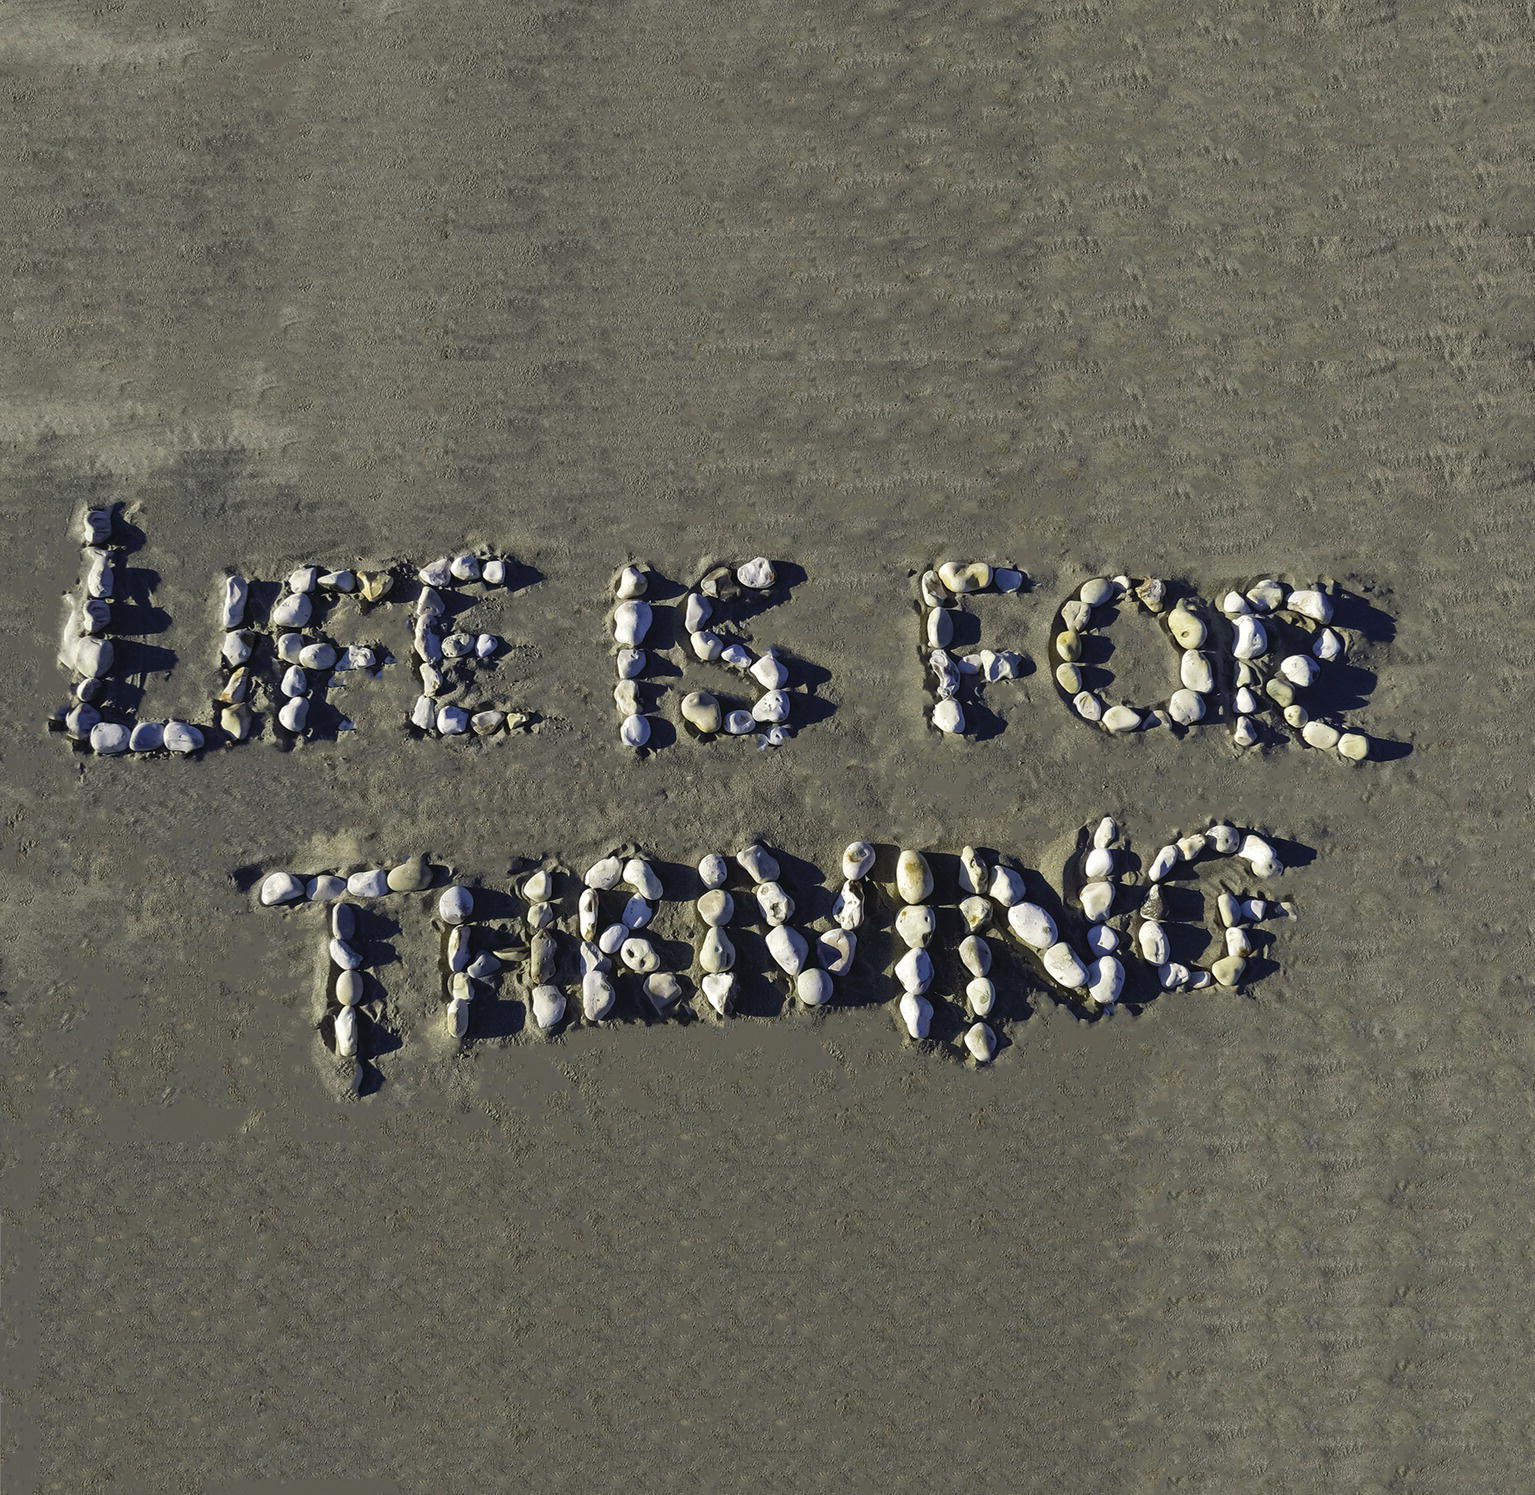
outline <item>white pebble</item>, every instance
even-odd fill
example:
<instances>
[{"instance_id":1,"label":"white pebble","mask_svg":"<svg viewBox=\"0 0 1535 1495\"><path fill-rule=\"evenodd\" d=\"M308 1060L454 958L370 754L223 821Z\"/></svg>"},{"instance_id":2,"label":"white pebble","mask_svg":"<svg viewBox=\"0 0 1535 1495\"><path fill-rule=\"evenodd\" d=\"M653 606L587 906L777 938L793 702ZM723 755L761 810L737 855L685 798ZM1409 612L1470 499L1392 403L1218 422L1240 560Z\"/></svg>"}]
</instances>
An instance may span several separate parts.
<instances>
[{"instance_id":1,"label":"white pebble","mask_svg":"<svg viewBox=\"0 0 1535 1495\"><path fill-rule=\"evenodd\" d=\"M1167 935L1161 924L1154 920L1145 920L1141 924L1137 933L1137 942L1142 956L1149 964L1158 965L1165 963L1169 958L1170 947Z\"/></svg>"},{"instance_id":2,"label":"white pebble","mask_svg":"<svg viewBox=\"0 0 1535 1495\"><path fill-rule=\"evenodd\" d=\"M165 723L162 732L162 745L166 750L180 754L187 754L202 748L204 744L203 732L197 727L181 721L173 720Z\"/></svg>"},{"instance_id":3,"label":"white pebble","mask_svg":"<svg viewBox=\"0 0 1535 1495\"><path fill-rule=\"evenodd\" d=\"M339 1057L350 1058L357 1056L359 1042L359 1017L355 1006L344 1006L337 1014L335 1022L336 1051Z\"/></svg>"},{"instance_id":4,"label":"white pebble","mask_svg":"<svg viewBox=\"0 0 1535 1495\"><path fill-rule=\"evenodd\" d=\"M565 1017L566 999L557 987L551 984L542 984L534 988L531 994L532 1011L536 1026L543 1031L550 1031Z\"/></svg>"},{"instance_id":5,"label":"white pebble","mask_svg":"<svg viewBox=\"0 0 1535 1495\"><path fill-rule=\"evenodd\" d=\"M864 899L855 882L849 881L844 883L833 903L832 916L837 925L844 930L855 930L861 925L864 911Z\"/></svg>"},{"instance_id":6,"label":"white pebble","mask_svg":"<svg viewBox=\"0 0 1535 1495\"><path fill-rule=\"evenodd\" d=\"M1147 873L1148 879L1153 882L1160 882L1166 879L1183 858L1176 845L1164 845L1157 850L1148 866Z\"/></svg>"},{"instance_id":7,"label":"white pebble","mask_svg":"<svg viewBox=\"0 0 1535 1495\"><path fill-rule=\"evenodd\" d=\"M1170 697L1167 704L1168 715L1173 722L1183 726L1190 726L1201 720L1205 713L1205 702L1202 694L1192 689L1181 689L1174 692Z\"/></svg>"},{"instance_id":8,"label":"white pebble","mask_svg":"<svg viewBox=\"0 0 1535 1495\"><path fill-rule=\"evenodd\" d=\"M927 646L931 649L947 649L953 640L954 630L953 616L950 610L939 606L928 611L925 622L925 635Z\"/></svg>"},{"instance_id":9,"label":"white pebble","mask_svg":"<svg viewBox=\"0 0 1535 1495\"><path fill-rule=\"evenodd\" d=\"M855 933L838 929L819 934L816 943L816 956L818 964L832 976L842 975L850 969L856 953L857 940Z\"/></svg>"},{"instance_id":10,"label":"white pebble","mask_svg":"<svg viewBox=\"0 0 1535 1495\"><path fill-rule=\"evenodd\" d=\"M1332 621L1333 613L1333 603L1331 597L1319 589L1307 588L1291 592L1287 602L1287 609L1325 625Z\"/></svg>"},{"instance_id":11,"label":"white pebble","mask_svg":"<svg viewBox=\"0 0 1535 1495\"><path fill-rule=\"evenodd\" d=\"M307 592L290 592L278 598L271 610L270 621L276 628L302 629L310 620L313 609L312 601Z\"/></svg>"},{"instance_id":12,"label":"white pebble","mask_svg":"<svg viewBox=\"0 0 1535 1495\"><path fill-rule=\"evenodd\" d=\"M848 844L842 855L841 867L844 880L855 881L867 875L874 865L876 854L875 849L868 841L855 841Z\"/></svg>"},{"instance_id":13,"label":"white pebble","mask_svg":"<svg viewBox=\"0 0 1535 1495\"><path fill-rule=\"evenodd\" d=\"M728 875L728 864L724 856L718 853L708 853L698 863L698 873L705 887L711 889L723 887Z\"/></svg>"},{"instance_id":14,"label":"white pebble","mask_svg":"<svg viewBox=\"0 0 1535 1495\"><path fill-rule=\"evenodd\" d=\"M895 965L895 976L905 991L921 993L926 991L932 982L934 971L931 955L924 949L909 949Z\"/></svg>"},{"instance_id":15,"label":"white pebble","mask_svg":"<svg viewBox=\"0 0 1535 1495\"><path fill-rule=\"evenodd\" d=\"M387 880L389 868L366 869L352 874L347 878L347 896L354 898L370 898L383 896L390 891Z\"/></svg>"},{"instance_id":16,"label":"white pebble","mask_svg":"<svg viewBox=\"0 0 1535 1495\"><path fill-rule=\"evenodd\" d=\"M582 979L582 998L583 1014L588 1022L599 1022L610 1014L616 1001L616 993L612 983L605 973L598 971L590 971Z\"/></svg>"},{"instance_id":17,"label":"white pebble","mask_svg":"<svg viewBox=\"0 0 1535 1495\"><path fill-rule=\"evenodd\" d=\"M734 993L735 979L731 972L712 972L703 976L700 985L706 999L711 1007L719 1016L724 1017L729 1012Z\"/></svg>"},{"instance_id":18,"label":"white pebble","mask_svg":"<svg viewBox=\"0 0 1535 1495\"><path fill-rule=\"evenodd\" d=\"M288 698L278 712L278 724L289 733L300 734L305 728L310 708L310 701L304 696L293 696Z\"/></svg>"},{"instance_id":19,"label":"white pebble","mask_svg":"<svg viewBox=\"0 0 1535 1495\"><path fill-rule=\"evenodd\" d=\"M652 611L649 604L638 600L620 602L613 612L613 634L616 642L622 647L632 647L642 642L648 632L652 619Z\"/></svg>"},{"instance_id":20,"label":"white pebble","mask_svg":"<svg viewBox=\"0 0 1535 1495\"><path fill-rule=\"evenodd\" d=\"M908 991L902 996L899 1005L900 1016L908 1034L913 1040L922 1040L928 1037L933 1009L931 1003L919 993Z\"/></svg>"},{"instance_id":21,"label":"white pebble","mask_svg":"<svg viewBox=\"0 0 1535 1495\"><path fill-rule=\"evenodd\" d=\"M724 731L729 735L744 735L753 731L756 724L750 712L738 709L726 714L724 721Z\"/></svg>"},{"instance_id":22,"label":"white pebble","mask_svg":"<svg viewBox=\"0 0 1535 1495\"><path fill-rule=\"evenodd\" d=\"M222 627L227 630L239 628L244 620L248 596L248 584L242 576L231 574L225 578L220 611Z\"/></svg>"},{"instance_id":23,"label":"white pebble","mask_svg":"<svg viewBox=\"0 0 1535 1495\"><path fill-rule=\"evenodd\" d=\"M443 706L437 713L435 724L438 732L444 735L461 735L467 732L470 724L469 714L461 707L454 705Z\"/></svg>"},{"instance_id":24,"label":"white pebble","mask_svg":"<svg viewBox=\"0 0 1535 1495\"><path fill-rule=\"evenodd\" d=\"M259 894L261 905L272 906L297 901L305 896L306 886L302 880L290 873L276 872L268 875L263 881Z\"/></svg>"},{"instance_id":25,"label":"white pebble","mask_svg":"<svg viewBox=\"0 0 1535 1495\"><path fill-rule=\"evenodd\" d=\"M963 709L957 700L950 698L938 700L932 711L931 718L933 726L942 733L950 735L959 735L964 733L966 725Z\"/></svg>"},{"instance_id":26,"label":"white pebble","mask_svg":"<svg viewBox=\"0 0 1535 1495\"><path fill-rule=\"evenodd\" d=\"M1339 658L1344 653L1341 637L1331 628L1322 628L1312 643L1312 655L1323 662L1330 662Z\"/></svg>"},{"instance_id":27,"label":"white pebble","mask_svg":"<svg viewBox=\"0 0 1535 1495\"><path fill-rule=\"evenodd\" d=\"M964 1038L965 1048L976 1064L985 1065L991 1062L996 1052L996 1039L992 1029L985 1022L977 1021L966 1032Z\"/></svg>"},{"instance_id":28,"label":"white pebble","mask_svg":"<svg viewBox=\"0 0 1535 1495\"><path fill-rule=\"evenodd\" d=\"M834 991L832 977L824 969L806 968L798 973L795 979L796 996L802 1005L816 1007L827 1005L831 1001Z\"/></svg>"},{"instance_id":29,"label":"white pebble","mask_svg":"<svg viewBox=\"0 0 1535 1495\"><path fill-rule=\"evenodd\" d=\"M785 924L775 926L769 931L765 942L769 953L787 975L796 976L804 969L808 956L808 945L804 936L790 926Z\"/></svg>"},{"instance_id":30,"label":"white pebble","mask_svg":"<svg viewBox=\"0 0 1535 1495\"><path fill-rule=\"evenodd\" d=\"M1122 963L1112 955L1104 954L1094 961L1089 971L1088 994L1100 1007L1110 1007L1116 1002L1123 989L1125 973Z\"/></svg>"},{"instance_id":31,"label":"white pebble","mask_svg":"<svg viewBox=\"0 0 1535 1495\"><path fill-rule=\"evenodd\" d=\"M776 573L771 561L764 557L757 557L746 562L737 569L736 576L742 586L755 590L764 590L773 586L776 580Z\"/></svg>"},{"instance_id":32,"label":"white pebble","mask_svg":"<svg viewBox=\"0 0 1535 1495\"><path fill-rule=\"evenodd\" d=\"M1067 942L1058 941L1047 948L1041 956L1041 961L1047 975L1060 986L1069 989L1076 989L1086 985L1088 977L1087 971L1080 958Z\"/></svg>"},{"instance_id":33,"label":"white pebble","mask_svg":"<svg viewBox=\"0 0 1535 1495\"><path fill-rule=\"evenodd\" d=\"M898 857L895 880L898 893L904 903L915 904L925 901L933 891L933 879L930 867L925 857L918 851L911 849L903 849Z\"/></svg>"},{"instance_id":34,"label":"white pebble","mask_svg":"<svg viewBox=\"0 0 1535 1495\"><path fill-rule=\"evenodd\" d=\"M756 702L750 712L755 721L768 724L781 724L788 720L790 712L790 698L787 692L775 689L769 691Z\"/></svg>"},{"instance_id":35,"label":"white pebble","mask_svg":"<svg viewBox=\"0 0 1535 1495\"><path fill-rule=\"evenodd\" d=\"M1057 941L1057 929L1054 919L1045 909L1031 902L1019 902L1008 909L1007 918L1010 929L1021 942L1037 951L1044 951Z\"/></svg>"}]
</instances>

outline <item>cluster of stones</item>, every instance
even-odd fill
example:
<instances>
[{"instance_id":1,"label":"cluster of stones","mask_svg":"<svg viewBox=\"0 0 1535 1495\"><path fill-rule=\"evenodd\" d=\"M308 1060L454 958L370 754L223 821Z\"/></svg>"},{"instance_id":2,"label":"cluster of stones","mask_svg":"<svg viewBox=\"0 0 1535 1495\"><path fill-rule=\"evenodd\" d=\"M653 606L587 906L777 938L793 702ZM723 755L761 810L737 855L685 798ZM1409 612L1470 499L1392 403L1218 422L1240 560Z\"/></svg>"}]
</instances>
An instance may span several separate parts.
<instances>
[{"instance_id":1,"label":"cluster of stones","mask_svg":"<svg viewBox=\"0 0 1535 1495\"><path fill-rule=\"evenodd\" d=\"M86 509L81 523L82 571L80 587L66 624L61 659L73 678L72 699L55 714L54 723L78 746L103 756L160 753L187 755L205 746L203 729L183 721L126 723L104 719L98 703L105 704L108 680L117 661L117 648L111 633L122 572L122 552L114 543L115 523L111 507Z\"/></svg>"},{"instance_id":2,"label":"cluster of stones","mask_svg":"<svg viewBox=\"0 0 1535 1495\"><path fill-rule=\"evenodd\" d=\"M984 649L962 655L954 651L956 613L963 611L963 597L992 592L1012 595L1021 591L1026 577L1019 569L982 562L948 562L924 572L919 582L922 616L922 644L926 665L933 678L936 700L929 720L941 734L964 735L967 723L960 695L965 682L987 683L1016 678L1022 673L1023 658L1015 652Z\"/></svg>"},{"instance_id":3,"label":"cluster of stones","mask_svg":"<svg viewBox=\"0 0 1535 1495\"><path fill-rule=\"evenodd\" d=\"M1221 611L1232 625L1233 695L1233 742L1244 749L1260 742L1259 718L1275 710L1281 713L1285 725L1308 746L1356 762L1370 757L1371 742L1363 733L1341 730L1336 724L1310 714L1303 693L1316 682L1323 666L1346 657L1345 641L1332 625L1334 609L1332 596L1321 587L1294 588L1268 577L1240 591L1230 590L1221 601Z\"/></svg>"},{"instance_id":4,"label":"cluster of stones","mask_svg":"<svg viewBox=\"0 0 1535 1495\"><path fill-rule=\"evenodd\" d=\"M1063 604L1053 644L1056 683L1080 718L1113 734L1123 734L1158 725L1191 726L1204 718L1216 687L1215 663L1205 649L1209 630L1196 601L1185 598L1169 608L1167 583L1156 577L1138 581L1122 576L1093 578L1083 584L1076 597ZM1116 605L1134 605L1139 611L1161 619L1180 654L1179 685L1164 706L1147 712L1124 703L1106 703L1100 692L1087 688L1087 667L1083 663L1085 640L1107 624Z\"/></svg>"},{"instance_id":5,"label":"cluster of stones","mask_svg":"<svg viewBox=\"0 0 1535 1495\"><path fill-rule=\"evenodd\" d=\"M752 595L768 595L778 580L772 561L760 555L737 566L719 565L707 571L683 602L683 623L693 655L704 663L720 663L751 680L759 693L749 709L728 709L714 692L691 692L682 699L681 712L687 724L705 738L723 733L741 737L760 729L762 744L777 747L787 740L793 697L787 687L791 673L775 647L758 655L740 639L727 637L718 630L727 622L731 605Z\"/></svg>"},{"instance_id":6,"label":"cluster of stones","mask_svg":"<svg viewBox=\"0 0 1535 1495\"><path fill-rule=\"evenodd\" d=\"M474 711L446 699L474 668L496 659L506 648L505 640L495 635L452 630L445 593L470 583L493 589L508 584L509 566L504 558L467 552L451 557L442 557L418 569L420 588L413 610L413 661L421 687L411 712L411 725L425 735L449 737L470 734L484 738L525 724L525 715L489 705Z\"/></svg>"},{"instance_id":7,"label":"cluster of stones","mask_svg":"<svg viewBox=\"0 0 1535 1495\"><path fill-rule=\"evenodd\" d=\"M1208 969L1172 958L1178 921L1165 885L1182 869L1213 858L1236 858L1254 878L1270 879L1284 870L1274 846L1262 836L1222 822L1159 847L1134 880L1134 862L1114 820L1104 816L1087 836L1072 896L1083 920L1081 945L1063 935L1056 916L1030 893L1025 872L968 846L960 853L958 908L945 911L934 899L934 873L924 853L901 849L894 866L894 930L902 952L889 971L900 992L893 1015L912 1042L931 1042L935 938L956 912L962 929L956 950L964 973L962 1049L974 1064L988 1064L998 1051L993 939L1011 936L1045 985L1090 1016L1112 1010L1124 991L1128 957L1150 966L1161 991L1241 988L1261 936L1256 926L1291 913L1288 906L1248 894L1221 891L1217 900L1224 947ZM716 852L700 859L694 977L710 1012L723 1020L735 1006L737 952L730 928L755 925L791 996L804 1008L823 1008L833 1001L836 979L850 972L873 893L874 846L858 840L842 852L841 881L826 927L794 923L795 901L782 884L779 861L757 842L730 858ZM632 977L656 1018L676 1016L687 992L679 975L666 971L649 931L664 893L653 863L642 855L616 852L601 857L581 876L574 921L581 1022L601 1026L615 1015L618 976ZM356 1058L363 962L355 939L357 904L389 894L428 891L434 869L419 855L393 867L307 877L274 872L259 886L262 905L334 903L327 956L333 969L337 1054ZM455 882L437 897L449 1032L460 1041L469 1035L471 1005L486 984L523 951L476 939L474 892ZM526 903L526 983L534 1029L549 1035L566 1023L569 1009L561 984L555 871L540 866L523 879L519 890Z\"/></svg>"}]
</instances>

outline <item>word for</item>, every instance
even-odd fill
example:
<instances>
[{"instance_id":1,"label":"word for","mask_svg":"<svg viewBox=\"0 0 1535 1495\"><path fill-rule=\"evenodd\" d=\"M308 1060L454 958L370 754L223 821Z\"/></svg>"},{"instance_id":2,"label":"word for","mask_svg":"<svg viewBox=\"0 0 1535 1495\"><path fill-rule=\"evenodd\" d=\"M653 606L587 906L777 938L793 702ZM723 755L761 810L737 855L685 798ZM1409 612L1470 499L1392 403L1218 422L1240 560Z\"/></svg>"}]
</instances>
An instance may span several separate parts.
<instances>
[{"instance_id":1,"label":"word for","mask_svg":"<svg viewBox=\"0 0 1535 1495\"><path fill-rule=\"evenodd\" d=\"M525 1002L534 1034L610 1025L630 1010L658 1021L693 1015L723 1022L737 1009L739 940L749 939L767 977L782 984L782 1007L825 1009L859 962L890 989L895 1026L909 1042L942 1048L935 1012L955 1017L954 1046L976 1065L992 1061L1008 1016L997 960L1009 944L1023 962L1015 985L1036 984L1090 1018L1161 992L1244 988L1275 964L1255 959L1273 943L1263 926L1293 914L1292 906L1251 892L1247 880L1271 880L1284 871L1279 852L1265 836L1223 822L1167 842L1141 863L1111 817L1081 834L1078 852L1059 892L1015 860L966 846L957 859L854 841L840 857L841 882L825 913L813 898L802 908L773 853L756 842L730 857L716 851L680 868L628 847L603 855L578 878L550 864L529 864L505 892L451 880L424 856L349 873L272 871L259 883L259 903L282 911L324 909L324 1002L316 1030L358 1087L369 1056L395 1047L385 993L369 958L368 925L376 900L426 894L435 900L445 1039L459 1045L477 1040L475 1013L495 992L502 1001ZM685 948L658 935L656 922L666 901L689 904L693 932L684 969L666 969L665 950ZM1224 862L1238 873L1214 900L1219 924L1206 928L1205 901L1193 884L1200 870ZM1218 953L1207 967L1198 963L1213 931Z\"/></svg>"},{"instance_id":2,"label":"word for","mask_svg":"<svg viewBox=\"0 0 1535 1495\"><path fill-rule=\"evenodd\" d=\"M518 589L524 571L509 557L466 552L419 567L373 571L300 566L279 584L254 584L238 574L225 575L219 587L220 679L210 722L136 720L123 691L118 644L133 622L115 611L123 569L114 510L92 508L82 517L82 578L67 615L60 658L73 680L73 696L51 723L80 750L106 756L197 753L254 740L264 702L277 739L292 742L353 726L326 704L332 691L350 681L376 680L397 662L383 643L342 645L324 630L333 609L409 605L412 623L409 667L417 682L408 727L419 738L492 739L531 725L532 714L479 694L509 651L507 639L464 627L463 614L492 589ZM1161 728L1180 734L1205 721L1230 720L1235 744L1248 748L1277 733L1357 762L1371 756L1371 739L1323 717L1316 704L1324 670L1348 656L1347 631L1333 626L1333 595L1323 586L1294 587L1268 577L1226 593L1217 607L1160 578L1092 578L1060 606L1050 646L1056 687L1075 718L1115 735ZM762 747L779 747L809 718L801 664L774 646L758 651L741 631L752 614L785 600L789 588L773 561L761 556L709 569L673 606L694 659L736 678L749 697L696 689L680 698L680 719L694 741L753 735ZM967 735L967 714L985 687L1020 678L1026 663L1017 651L961 648L957 635L974 621L966 601L984 593L1021 595L1028 578L1016 567L977 561L943 563L918 578L919 651L935 695L928 721L938 736ZM665 689L655 677L669 644L659 638L656 574L630 563L617 574L610 618L619 742L636 753L653 749L652 722ZM1109 701L1106 630L1124 612L1144 614L1170 644L1179 683L1160 706Z\"/></svg>"}]
</instances>

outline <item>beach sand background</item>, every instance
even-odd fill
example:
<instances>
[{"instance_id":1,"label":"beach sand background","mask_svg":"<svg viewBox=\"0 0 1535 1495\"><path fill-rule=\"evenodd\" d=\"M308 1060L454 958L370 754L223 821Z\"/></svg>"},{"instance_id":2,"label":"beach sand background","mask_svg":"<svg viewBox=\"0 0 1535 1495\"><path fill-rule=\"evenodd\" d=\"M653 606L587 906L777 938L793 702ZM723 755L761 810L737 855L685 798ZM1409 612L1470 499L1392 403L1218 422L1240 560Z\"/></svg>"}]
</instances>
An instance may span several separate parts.
<instances>
[{"instance_id":1,"label":"beach sand background","mask_svg":"<svg viewBox=\"0 0 1535 1495\"><path fill-rule=\"evenodd\" d=\"M1024 7L383 4L244 7L171 2L127 8L29 4L0 20L9 128L1 222L15 304L0 339L4 654L5 1483L9 1491L955 1490L1478 1491L1520 1488L1530 1468L1531 953L1527 912L1530 361L1526 11L1517 5ZM549 1045L511 1029L457 1052L445 1043L429 911L406 909L386 974L394 1048L372 1093L338 1102L315 1029L319 922L253 907L253 869L351 867L425 850L460 875L501 887L524 856L585 862L626 840L682 863L758 836L832 875L844 842L1001 847L1055 878L1081 827L1110 811L1142 850L1224 815L1304 846L1273 974L1247 996L1184 994L1089 1025L1034 991L988 1072L902 1043L874 972L831 1012L576 1031ZM126 504L168 628L140 642L147 715L207 714L216 576L504 547L544 578L486 616L517 641L506 698L540 714L537 731L489 745L411 741L404 667L347 700L360 730L284 752L268 739L193 761L86 761L44 727L66 688L54 656L84 502ZM1295 748L1238 756L1223 729L1113 741L1070 720L1045 656L1054 603L1090 575L1121 570L1218 588L1262 574L1333 577L1373 610L1360 726L1398 747L1362 768ZM634 557L685 583L707 557L764 553L806 576L752 631L817 665L817 719L780 750L681 741L639 760L617 747L604 612L613 568ZM981 742L942 741L925 728L911 573L947 555L1016 562L1037 590L982 607L989 642L1028 653L1034 673L988 695L1001 727Z\"/></svg>"}]
</instances>

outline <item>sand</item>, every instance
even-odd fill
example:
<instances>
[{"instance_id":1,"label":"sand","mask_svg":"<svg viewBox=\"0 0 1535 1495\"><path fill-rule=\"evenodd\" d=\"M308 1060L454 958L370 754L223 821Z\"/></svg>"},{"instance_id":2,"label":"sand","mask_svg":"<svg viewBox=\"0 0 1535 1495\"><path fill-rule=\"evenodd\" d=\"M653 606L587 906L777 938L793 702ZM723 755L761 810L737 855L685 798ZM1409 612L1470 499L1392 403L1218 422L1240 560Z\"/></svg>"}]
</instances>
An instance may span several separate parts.
<instances>
[{"instance_id":1,"label":"sand","mask_svg":"<svg viewBox=\"0 0 1535 1495\"><path fill-rule=\"evenodd\" d=\"M1506 1491L1528 1480L1530 933L1522 902L1528 827L1529 393L1522 13L1493 5L1235 10L500 5L230 7L167 3L133 13L35 5L0 22L10 83L3 226L16 303L2 333L6 829L2 840L7 1491L959 1490ZM338 1103L316 1058L316 938L251 903L254 869L431 855L499 887L524 856L581 864L622 840L680 862L757 835L829 873L843 842L1002 847L1054 877L1082 825L1109 811L1146 847L1224 814L1305 847L1276 973L1244 997L1185 994L1091 1025L1034 991L987 1072L902 1044L880 990L828 1012L446 1044L427 912L402 914L388 1001L400 1038L373 1093ZM83 502L120 502L143 531L158 632L137 641L148 715L202 711L215 655L214 578L502 545L541 577L494 616L519 647L507 674L539 730L483 750L408 739L404 683L368 691L352 733L285 753L268 741L194 761L84 762L44 727L64 688L53 658ZM1214 588L1259 574L1333 578L1372 611L1356 722L1398 750L1361 768L1297 749L1238 756L1222 729L1112 741L1069 720L1044 665L1053 603L1089 575L1122 570ZM709 558L766 553L805 578L753 631L817 666L821 715L780 750L680 742L641 760L617 748L602 613L611 571L632 557L684 582ZM998 728L979 742L927 732L909 573L945 555L1015 562L1037 589L984 604L985 626L1036 668L990 696Z\"/></svg>"}]
</instances>

